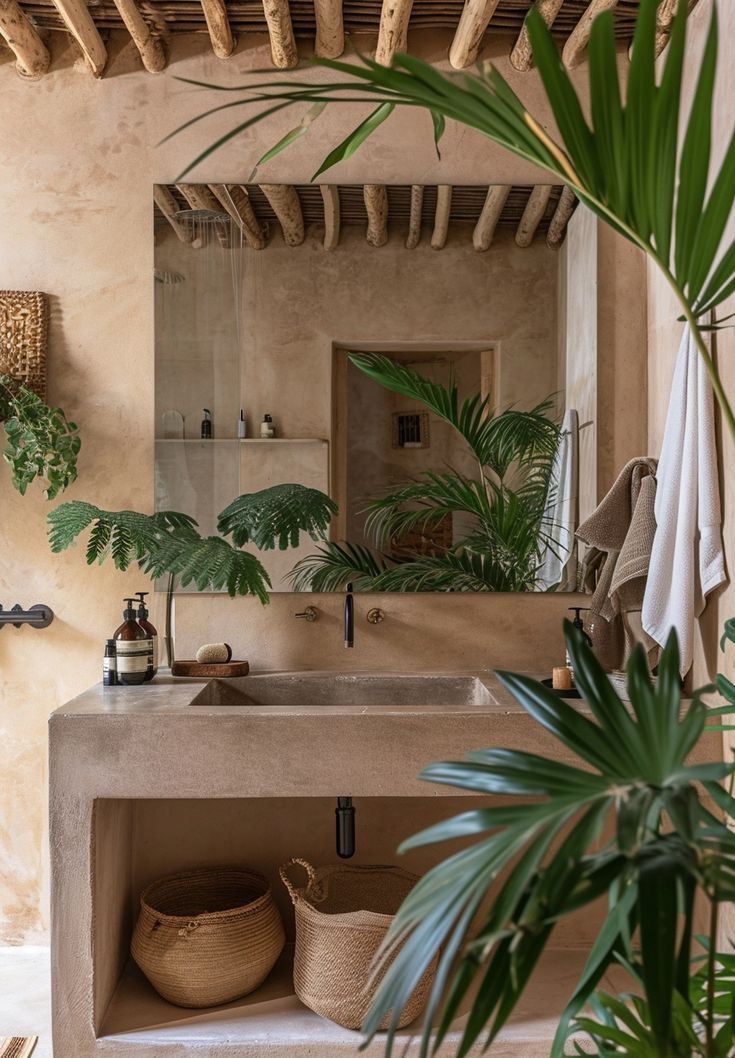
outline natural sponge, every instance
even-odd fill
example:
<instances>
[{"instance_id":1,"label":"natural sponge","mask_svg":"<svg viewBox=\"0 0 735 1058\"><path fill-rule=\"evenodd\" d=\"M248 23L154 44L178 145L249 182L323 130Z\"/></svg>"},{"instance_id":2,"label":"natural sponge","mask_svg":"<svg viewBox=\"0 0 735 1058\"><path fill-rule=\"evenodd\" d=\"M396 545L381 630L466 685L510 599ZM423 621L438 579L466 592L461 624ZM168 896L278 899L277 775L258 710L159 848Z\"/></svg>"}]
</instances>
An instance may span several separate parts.
<instances>
[{"instance_id":1,"label":"natural sponge","mask_svg":"<svg viewBox=\"0 0 735 1058\"><path fill-rule=\"evenodd\" d=\"M204 644L196 651L196 661L201 664L214 663L222 663L229 662L232 657L232 648L227 643Z\"/></svg>"}]
</instances>

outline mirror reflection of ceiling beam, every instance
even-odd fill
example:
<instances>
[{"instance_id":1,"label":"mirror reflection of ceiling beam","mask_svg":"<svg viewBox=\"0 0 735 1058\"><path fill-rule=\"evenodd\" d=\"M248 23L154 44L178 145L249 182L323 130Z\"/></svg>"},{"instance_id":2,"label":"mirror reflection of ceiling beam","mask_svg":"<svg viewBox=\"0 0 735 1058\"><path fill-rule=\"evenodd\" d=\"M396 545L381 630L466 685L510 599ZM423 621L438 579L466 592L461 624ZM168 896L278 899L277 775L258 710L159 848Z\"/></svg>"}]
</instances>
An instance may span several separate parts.
<instances>
[{"instance_id":1,"label":"mirror reflection of ceiling beam","mask_svg":"<svg viewBox=\"0 0 735 1058\"><path fill-rule=\"evenodd\" d=\"M421 236L422 215L424 194L424 189L423 185L412 185L411 189L410 208L408 232L405 245L407 249L414 249L419 243Z\"/></svg>"},{"instance_id":2,"label":"mirror reflection of ceiling beam","mask_svg":"<svg viewBox=\"0 0 735 1058\"><path fill-rule=\"evenodd\" d=\"M295 189L292 185L269 184L261 184L260 187L275 213L282 230L285 242L290 246L297 246L304 242L305 230L303 215L299 198Z\"/></svg>"},{"instance_id":3,"label":"mirror reflection of ceiling beam","mask_svg":"<svg viewBox=\"0 0 735 1058\"><path fill-rule=\"evenodd\" d=\"M385 185L375 184L365 184L363 192L368 219L366 237L368 244L375 247L385 246L388 240L388 199Z\"/></svg>"},{"instance_id":4,"label":"mirror reflection of ceiling beam","mask_svg":"<svg viewBox=\"0 0 735 1058\"><path fill-rule=\"evenodd\" d=\"M533 55L525 19L523 25L510 56L510 62L514 69L520 72L526 72L533 67ZM547 26L551 26L562 8L564 0L536 0L534 6L539 12Z\"/></svg>"},{"instance_id":5,"label":"mirror reflection of ceiling beam","mask_svg":"<svg viewBox=\"0 0 735 1058\"><path fill-rule=\"evenodd\" d=\"M473 245L476 251L483 252L490 248L497 225L511 190L510 185L491 185L488 189L487 195L479 218L473 232Z\"/></svg>"},{"instance_id":6,"label":"mirror reflection of ceiling beam","mask_svg":"<svg viewBox=\"0 0 735 1058\"><path fill-rule=\"evenodd\" d=\"M178 219L179 206L169 189L163 185L155 185L153 192L155 204L166 219L180 241L198 249L203 245L203 240L197 236L193 229Z\"/></svg>"},{"instance_id":7,"label":"mirror reflection of ceiling beam","mask_svg":"<svg viewBox=\"0 0 735 1058\"><path fill-rule=\"evenodd\" d=\"M452 185L438 185L437 192L434 225L431 241L431 249L440 250L445 246L447 240L452 199Z\"/></svg>"},{"instance_id":8,"label":"mirror reflection of ceiling beam","mask_svg":"<svg viewBox=\"0 0 735 1058\"><path fill-rule=\"evenodd\" d=\"M243 234L244 239L251 248L260 250L266 247L266 238L262 226L257 219L254 212L246 189L239 185L211 184L209 188Z\"/></svg>"},{"instance_id":9,"label":"mirror reflection of ceiling beam","mask_svg":"<svg viewBox=\"0 0 735 1058\"><path fill-rule=\"evenodd\" d=\"M517 229L515 241L518 246L524 248L530 246L548 205L552 190L552 185L536 185L531 192Z\"/></svg>"},{"instance_id":10,"label":"mirror reflection of ceiling beam","mask_svg":"<svg viewBox=\"0 0 735 1058\"><path fill-rule=\"evenodd\" d=\"M336 248L339 242L340 226L340 207L338 186L333 185L320 185L324 214L324 235L323 244L325 250L332 250Z\"/></svg>"},{"instance_id":11,"label":"mirror reflection of ceiling beam","mask_svg":"<svg viewBox=\"0 0 735 1058\"><path fill-rule=\"evenodd\" d=\"M183 196L193 211L205 213L219 214L223 212L222 205L207 185L191 184L176 184L177 188ZM218 240L224 248L230 248L230 225L225 221L211 220Z\"/></svg>"}]
</instances>

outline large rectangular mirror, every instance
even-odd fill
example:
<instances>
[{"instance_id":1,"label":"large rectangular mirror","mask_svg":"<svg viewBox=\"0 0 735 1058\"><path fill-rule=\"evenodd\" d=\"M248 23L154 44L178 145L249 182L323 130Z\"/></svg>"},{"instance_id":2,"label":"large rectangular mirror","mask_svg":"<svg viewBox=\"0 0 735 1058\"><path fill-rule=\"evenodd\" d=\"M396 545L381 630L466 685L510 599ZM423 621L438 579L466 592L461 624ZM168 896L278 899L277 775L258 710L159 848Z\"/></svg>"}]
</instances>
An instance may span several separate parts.
<instances>
[{"instance_id":1,"label":"large rectangular mirror","mask_svg":"<svg viewBox=\"0 0 735 1058\"><path fill-rule=\"evenodd\" d=\"M357 590L502 591L576 590L582 582L573 536L582 496L594 481L596 374L596 251L593 227L567 190L556 186L180 185L155 187L156 508L190 512L205 532L216 532L216 516L235 496L281 483L301 483L327 492L340 508L324 544L302 537L299 549L261 554L275 590L341 590L351 581Z\"/></svg>"}]
</instances>

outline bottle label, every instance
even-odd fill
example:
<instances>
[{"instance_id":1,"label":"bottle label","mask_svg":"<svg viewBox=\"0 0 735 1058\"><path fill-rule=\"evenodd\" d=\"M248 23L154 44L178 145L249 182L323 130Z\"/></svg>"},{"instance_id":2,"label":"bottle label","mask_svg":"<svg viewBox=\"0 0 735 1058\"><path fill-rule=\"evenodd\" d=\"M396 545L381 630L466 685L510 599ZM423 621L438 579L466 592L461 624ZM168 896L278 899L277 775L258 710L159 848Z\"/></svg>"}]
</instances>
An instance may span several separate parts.
<instances>
[{"instance_id":1,"label":"bottle label","mask_svg":"<svg viewBox=\"0 0 735 1058\"><path fill-rule=\"evenodd\" d=\"M151 655L151 638L127 641L121 640L116 641L117 663L117 674L122 683L136 683L143 682L149 667Z\"/></svg>"}]
</instances>

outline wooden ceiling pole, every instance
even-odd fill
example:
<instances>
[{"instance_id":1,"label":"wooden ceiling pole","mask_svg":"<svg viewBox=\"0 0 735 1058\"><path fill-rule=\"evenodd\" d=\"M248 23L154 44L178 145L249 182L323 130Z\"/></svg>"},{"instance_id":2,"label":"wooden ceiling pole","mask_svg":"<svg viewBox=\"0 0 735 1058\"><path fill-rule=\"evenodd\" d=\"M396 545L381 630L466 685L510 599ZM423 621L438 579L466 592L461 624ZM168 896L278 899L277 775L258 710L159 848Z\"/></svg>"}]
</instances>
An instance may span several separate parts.
<instances>
[{"instance_id":1,"label":"wooden ceiling pole","mask_svg":"<svg viewBox=\"0 0 735 1058\"><path fill-rule=\"evenodd\" d=\"M154 73L160 72L166 67L166 56L162 40L157 36L153 35L150 28L144 19L137 5L136 0L114 0L115 5L140 55L144 68L148 71Z\"/></svg>"},{"instance_id":2,"label":"wooden ceiling pole","mask_svg":"<svg viewBox=\"0 0 735 1058\"><path fill-rule=\"evenodd\" d=\"M447 240L452 198L452 185L438 185L437 192L434 227L431 240L432 249L441 250L445 245Z\"/></svg>"},{"instance_id":3,"label":"wooden ceiling pole","mask_svg":"<svg viewBox=\"0 0 735 1058\"><path fill-rule=\"evenodd\" d=\"M532 49L525 19L524 23L510 56L511 65L520 72L525 72L531 69L533 65ZM551 26L562 8L564 0L536 0L535 7L539 12L547 26Z\"/></svg>"},{"instance_id":4,"label":"wooden ceiling pole","mask_svg":"<svg viewBox=\"0 0 735 1058\"><path fill-rule=\"evenodd\" d=\"M53 0L54 5L58 11L67 29L77 42L82 51L85 59L95 77L101 76L107 61L107 50L89 11L85 0Z\"/></svg>"},{"instance_id":5,"label":"wooden ceiling pole","mask_svg":"<svg viewBox=\"0 0 735 1058\"><path fill-rule=\"evenodd\" d=\"M368 218L366 237L368 244L375 247L384 246L388 240L388 202L386 186L378 184L364 184L363 195Z\"/></svg>"},{"instance_id":6,"label":"wooden ceiling pole","mask_svg":"<svg viewBox=\"0 0 735 1058\"><path fill-rule=\"evenodd\" d=\"M449 53L450 64L456 69L466 68L476 61L484 34L498 6L499 0L465 0L463 11Z\"/></svg>"},{"instance_id":7,"label":"wooden ceiling pole","mask_svg":"<svg viewBox=\"0 0 735 1058\"><path fill-rule=\"evenodd\" d=\"M209 189L239 228L249 247L260 250L266 247L266 237L252 207L247 190L240 185L210 184Z\"/></svg>"},{"instance_id":8,"label":"wooden ceiling pole","mask_svg":"<svg viewBox=\"0 0 735 1058\"><path fill-rule=\"evenodd\" d=\"M511 185L490 185L488 190L484 204L473 233L473 246L476 251L483 252L490 248L495 231L511 189Z\"/></svg>"},{"instance_id":9,"label":"wooden ceiling pole","mask_svg":"<svg viewBox=\"0 0 735 1058\"><path fill-rule=\"evenodd\" d=\"M338 186L323 184L320 188L322 197L324 216L324 239L323 244L325 250L332 250L336 248L339 241L341 216Z\"/></svg>"},{"instance_id":10,"label":"wooden ceiling pole","mask_svg":"<svg viewBox=\"0 0 735 1058\"><path fill-rule=\"evenodd\" d=\"M281 226L286 244L290 246L297 246L304 242L305 235L304 219L297 191L293 186L277 184L261 184L260 187L272 207Z\"/></svg>"},{"instance_id":11,"label":"wooden ceiling pole","mask_svg":"<svg viewBox=\"0 0 735 1058\"><path fill-rule=\"evenodd\" d=\"M178 184L177 187L192 209L219 213L223 212L223 206L207 185L203 184ZM214 221L213 226L218 240L225 249L231 247L229 224L223 221Z\"/></svg>"},{"instance_id":12,"label":"wooden ceiling pole","mask_svg":"<svg viewBox=\"0 0 735 1058\"><path fill-rule=\"evenodd\" d=\"M234 50L235 42L230 25L226 7L224 0L200 0L205 18L213 51L218 58L228 58Z\"/></svg>"},{"instance_id":13,"label":"wooden ceiling pole","mask_svg":"<svg viewBox=\"0 0 735 1058\"><path fill-rule=\"evenodd\" d=\"M555 212L550 222L546 237L546 243L549 248L556 250L560 248L564 240L568 224L577 204L576 196L570 188L565 185Z\"/></svg>"},{"instance_id":14,"label":"wooden ceiling pole","mask_svg":"<svg viewBox=\"0 0 735 1058\"><path fill-rule=\"evenodd\" d=\"M177 216L179 206L166 185L154 185L153 194L154 200L159 209L170 225L180 241L197 249L202 246L202 240L195 237L193 232L189 230L187 226L181 222Z\"/></svg>"},{"instance_id":15,"label":"wooden ceiling pole","mask_svg":"<svg viewBox=\"0 0 735 1058\"><path fill-rule=\"evenodd\" d=\"M279 68L294 68L298 63L298 55L293 30L288 0L263 0L263 7L270 38L271 54L274 65Z\"/></svg>"},{"instance_id":16,"label":"wooden ceiling pole","mask_svg":"<svg viewBox=\"0 0 735 1058\"><path fill-rule=\"evenodd\" d=\"M409 226L405 245L407 249L414 249L418 244L421 237L422 211L423 206L424 190L423 185L412 185L411 190Z\"/></svg>"},{"instance_id":17,"label":"wooden ceiling pole","mask_svg":"<svg viewBox=\"0 0 735 1058\"><path fill-rule=\"evenodd\" d=\"M0 35L16 56L16 69L22 76L30 78L39 78L48 70L50 63L50 54L33 25L15 0L0 0Z\"/></svg>"},{"instance_id":18,"label":"wooden ceiling pole","mask_svg":"<svg viewBox=\"0 0 735 1058\"><path fill-rule=\"evenodd\" d=\"M314 6L316 26L315 52L316 56L326 58L336 58L343 54L345 43L342 0L314 0Z\"/></svg>"},{"instance_id":19,"label":"wooden ceiling pole","mask_svg":"<svg viewBox=\"0 0 735 1058\"><path fill-rule=\"evenodd\" d=\"M579 65L584 59L589 41L592 25L597 16L606 11L613 10L618 4L618 0L591 0L587 8L565 43L562 54L563 63L568 68L573 68Z\"/></svg>"},{"instance_id":20,"label":"wooden ceiling pole","mask_svg":"<svg viewBox=\"0 0 735 1058\"><path fill-rule=\"evenodd\" d=\"M414 0L383 0L375 59L377 63L386 66L390 66L396 52L406 52L408 27Z\"/></svg>"},{"instance_id":21,"label":"wooden ceiling pole","mask_svg":"<svg viewBox=\"0 0 735 1058\"><path fill-rule=\"evenodd\" d=\"M532 242L537 229L543 217L551 195L552 185L536 185L531 192L517 230L515 240L517 245L524 248L530 246Z\"/></svg>"}]
</instances>

